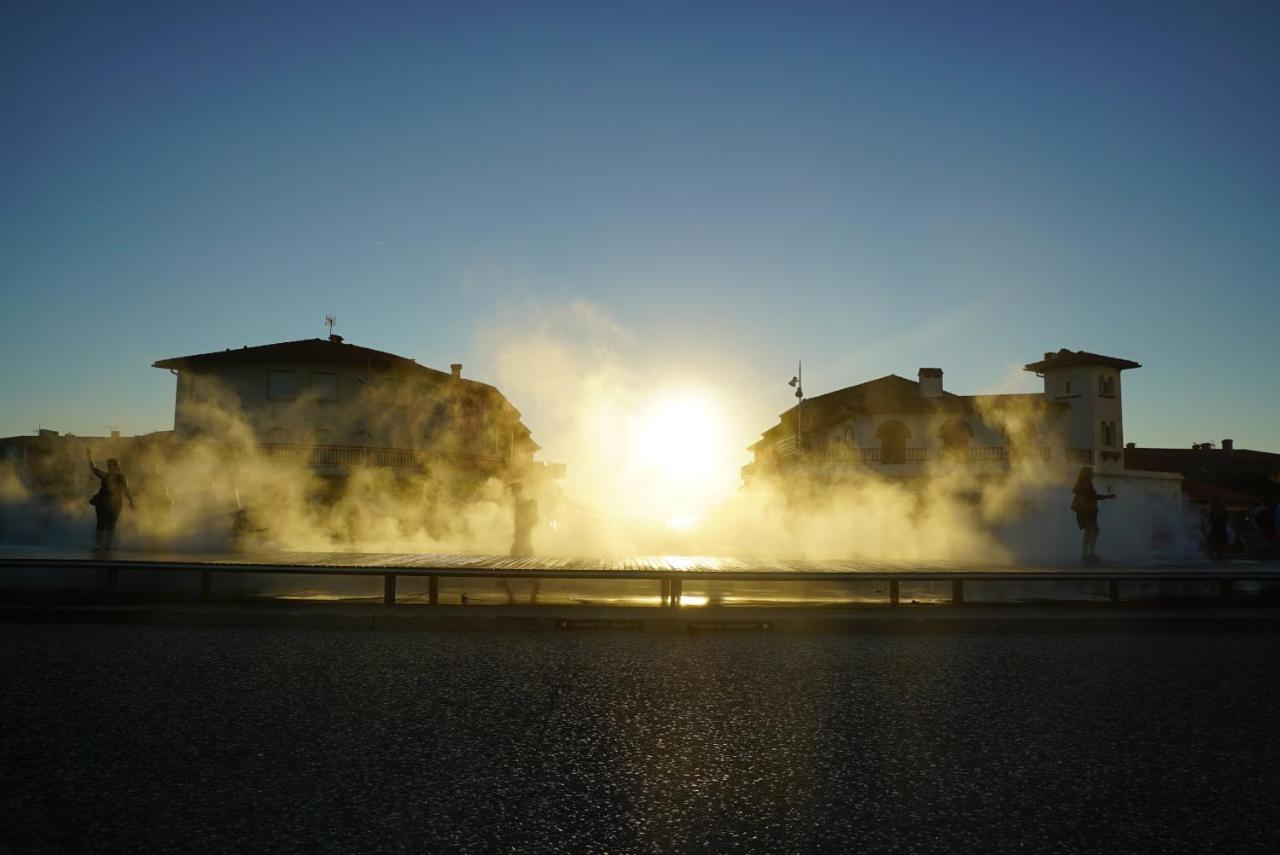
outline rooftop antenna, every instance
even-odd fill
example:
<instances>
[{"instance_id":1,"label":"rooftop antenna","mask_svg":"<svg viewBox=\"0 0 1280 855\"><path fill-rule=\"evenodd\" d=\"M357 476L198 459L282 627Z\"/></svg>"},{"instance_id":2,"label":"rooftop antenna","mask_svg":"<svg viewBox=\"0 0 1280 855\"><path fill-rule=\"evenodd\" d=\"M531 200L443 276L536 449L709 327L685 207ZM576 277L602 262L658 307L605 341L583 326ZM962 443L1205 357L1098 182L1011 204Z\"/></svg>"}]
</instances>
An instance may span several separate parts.
<instances>
[{"instance_id":1,"label":"rooftop antenna","mask_svg":"<svg viewBox=\"0 0 1280 855\"><path fill-rule=\"evenodd\" d=\"M334 326L336 323L336 316L332 314L325 314L325 324L328 329L329 334L332 335Z\"/></svg>"}]
</instances>

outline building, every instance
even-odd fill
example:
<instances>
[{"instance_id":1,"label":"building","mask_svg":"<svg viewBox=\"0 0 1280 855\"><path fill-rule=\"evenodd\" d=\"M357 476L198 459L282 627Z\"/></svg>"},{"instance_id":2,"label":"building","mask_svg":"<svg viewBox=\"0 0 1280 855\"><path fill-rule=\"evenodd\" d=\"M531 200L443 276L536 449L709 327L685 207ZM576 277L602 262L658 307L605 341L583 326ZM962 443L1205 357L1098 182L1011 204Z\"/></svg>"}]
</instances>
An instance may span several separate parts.
<instances>
[{"instance_id":1,"label":"building","mask_svg":"<svg viewBox=\"0 0 1280 855\"><path fill-rule=\"evenodd\" d=\"M1236 448L1233 439L1223 439L1217 448L1210 442L1195 443L1189 448L1143 448L1130 443L1125 450L1126 463L1134 468L1180 474L1183 479L1182 486L1184 497L1199 506L1207 507L1216 499L1232 510L1249 510L1280 495L1280 454Z\"/></svg>"},{"instance_id":2,"label":"building","mask_svg":"<svg viewBox=\"0 0 1280 855\"><path fill-rule=\"evenodd\" d=\"M47 497L78 501L88 496L92 483L86 464L86 452L91 452L101 467L107 459L114 457L124 461L135 470L166 460L172 450L172 431L160 431L134 436L122 436L115 429L107 436L83 436L42 428L34 435L0 438L0 465L10 466L26 488L35 489Z\"/></svg>"},{"instance_id":3,"label":"building","mask_svg":"<svg viewBox=\"0 0 1280 855\"><path fill-rule=\"evenodd\" d=\"M1005 395L960 395L944 390L941 368L920 368L917 381L891 375L807 399L786 411L750 448L754 461L743 468L744 481L795 474L798 466L805 474L835 477L873 472L890 477L914 477L942 466L962 466L979 473L999 473L1026 461L1067 466L1093 465L1100 474L1139 476L1125 467L1121 372L1141 366L1133 361L1063 348L1023 367L1043 379L1043 392ZM1173 481L1176 491L1176 478L1155 476L1154 481Z\"/></svg>"},{"instance_id":4,"label":"building","mask_svg":"<svg viewBox=\"0 0 1280 855\"><path fill-rule=\"evenodd\" d=\"M254 445L264 456L310 465L323 475L341 474L354 466L386 466L408 471L465 477L525 477L537 467L532 458L538 449L516 408L494 386L462 377L460 363L445 373L393 354L345 343L340 335L309 339L164 359L153 364L176 375L174 434L177 445L203 440L238 446Z\"/></svg>"}]
</instances>

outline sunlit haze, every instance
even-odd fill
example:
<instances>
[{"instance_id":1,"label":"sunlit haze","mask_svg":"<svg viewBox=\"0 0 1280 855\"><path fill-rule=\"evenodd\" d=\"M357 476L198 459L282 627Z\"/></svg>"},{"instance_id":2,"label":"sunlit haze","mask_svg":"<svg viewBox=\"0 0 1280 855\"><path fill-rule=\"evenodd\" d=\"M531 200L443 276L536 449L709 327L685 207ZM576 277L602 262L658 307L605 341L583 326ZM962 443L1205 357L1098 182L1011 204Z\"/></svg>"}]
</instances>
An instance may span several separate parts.
<instances>
[{"instance_id":1,"label":"sunlit haze","mask_svg":"<svg viewBox=\"0 0 1280 855\"><path fill-rule=\"evenodd\" d=\"M172 428L174 378L150 366L156 359L326 335L326 313L346 340L497 385L520 411L547 461L567 464L564 492L579 504L689 529L737 485L752 442L795 400L786 382L802 358L809 396L928 365L944 368L946 389L964 394L1038 391L1039 381L1020 366L1063 346L1142 362L1126 379L1125 439L1150 447L1234 438L1238 447L1280 451L1275 318L1280 315L1280 110L1280 12L1274 4L927 4L475 4L25 4L9 10L0 44L4 116L0 134L0 280L8 323L0 344L0 435L28 435L41 427L87 435Z\"/></svg>"}]
</instances>

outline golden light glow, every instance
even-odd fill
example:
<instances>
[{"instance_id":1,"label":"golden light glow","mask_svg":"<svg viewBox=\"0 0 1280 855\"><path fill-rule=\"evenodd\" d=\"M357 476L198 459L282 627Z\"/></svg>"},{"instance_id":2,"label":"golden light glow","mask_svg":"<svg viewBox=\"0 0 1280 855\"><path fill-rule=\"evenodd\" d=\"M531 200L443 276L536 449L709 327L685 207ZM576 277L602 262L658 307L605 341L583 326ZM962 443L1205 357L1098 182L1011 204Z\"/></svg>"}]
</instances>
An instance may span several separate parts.
<instances>
[{"instance_id":1,"label":"golden light glow","mask_svg":"<svg viewBox=\"0 0 1280 855\"><path fill-rule=\"evenodd\" d=\"M650 470L670 485L693 485L706 478L714 465L718 446L718 415L709 400L692 392L658 399L640 416L633 429L632 450L639 468Z\"/></svg>"},{"instance_id":2,"label":"golden light glow","mask_svg":"<svg viewBox=\"0 0 1280 855\"><path fill-rule=\"evenodd\" d=\"M687 387L664 391L638 403L627 420L620 467L614 466L616 490L633 516L658 522L674 533L689 533L698 527L707 513L736 487L736 463L731 456L731 448L741 443L733 441L728 419L713 391Z\"/></svg>"}]
</instances>

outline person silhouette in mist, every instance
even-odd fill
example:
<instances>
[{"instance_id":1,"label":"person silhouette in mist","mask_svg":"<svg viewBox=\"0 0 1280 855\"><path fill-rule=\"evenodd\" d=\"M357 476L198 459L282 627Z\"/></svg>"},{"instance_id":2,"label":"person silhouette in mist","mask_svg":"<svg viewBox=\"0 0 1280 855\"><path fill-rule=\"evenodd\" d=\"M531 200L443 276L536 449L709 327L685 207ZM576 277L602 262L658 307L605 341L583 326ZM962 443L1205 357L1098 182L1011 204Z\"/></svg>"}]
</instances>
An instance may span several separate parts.
<instances>
[{"instance_id":1,"label":"person silhouette in mist","mask_svg":"<svg viewBox=\"0 0 1280 855\"><path fill-rule=\"evenodd\" d=\"M1083 466L1080 471L1073 487L1074 496L1071 506L1076 515L1078 527L1083 531L1082 548L1082 563L1098 564L1100 560L1095 551L1096 542L1100 531L1098 524L1098 503L1103 500L1116 498L1115 494L1099 494L1094 487L1092 481L1093 470L1091 466Z\"/></svg>"},{"instance_id":2,"label":"person silhouette in mist","mask_svg":"<svg viewBox=\"0 0 1280 855\"><path fill-rule=\"evenodd\" d=\"M107 550L111 548L115 527L122 509L124 500L127 498L131 511L134 507L134 499L127 480L117 459L108 459L106 472L97 468L90 449L86 448L86 454L91 471L100 481L99 491L89 500L96 512L95 549Z\"/></svg>"},{"instance_id":3,"label":"person silhouette in mist","mask_svg":"<svg viewBox=\"0 0 1280 855\"><path fill-rule=\"evenodd\" d=\"M534 553L532 541L532 532L538 521L538 505L536 500L531 498L523 499L523 490L520 482L515 482L511 486L514 497L514 536L511 551L511 557L528 558L533 557Z\"/></svg>"},{"instance_id":4,"label":"person silhouette in mist","mask_svg":"<svg viewBox=\"0 0 1280 855\"><path fill-rule=\"evenodd\" d=\"M534 556L532 540L532 532L539 520L537 500L531 498L527 499L523 498L523 490L520 482L510 484L514 499L514 536L510 554L516 558L530 558ZM500 584L506 593L508 605L514 603L515 595L510 579L503 578ZM536 604L540 586L537 579L532 579L530 593L530 602Z\"/></svg>"}]
</instances>

